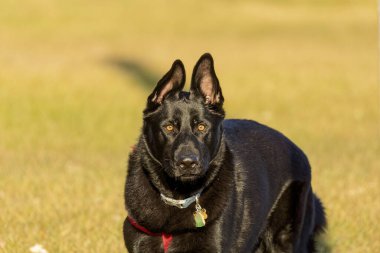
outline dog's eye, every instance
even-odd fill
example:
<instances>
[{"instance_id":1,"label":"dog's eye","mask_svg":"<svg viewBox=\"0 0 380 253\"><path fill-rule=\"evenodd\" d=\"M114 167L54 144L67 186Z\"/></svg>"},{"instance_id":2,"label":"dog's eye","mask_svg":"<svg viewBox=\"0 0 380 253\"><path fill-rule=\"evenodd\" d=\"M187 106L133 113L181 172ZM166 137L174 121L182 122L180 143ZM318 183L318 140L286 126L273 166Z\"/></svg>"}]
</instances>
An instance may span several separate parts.
<instances>
[{"instance_id":1,"label":"dog's eye","mask_svg":"<svg viewBox=\"0 0 380 253\"><path fill-rule=\"evenodd\" d=\"M206 128L207 127L203 124L201 123L197 125L198 132L199 131L204 131Z\"/></svg>"},{"instance_id":2,"label":"dog's eye","mask_svg":"<svg viewBox=\"0 0 380 253\"><path fill-rule=\"evenodd\" d=\"M165 129L169 132L173 131L174 130L174 126L170 124L166 126L165 125Z\"/></svg>"}]
</instances>

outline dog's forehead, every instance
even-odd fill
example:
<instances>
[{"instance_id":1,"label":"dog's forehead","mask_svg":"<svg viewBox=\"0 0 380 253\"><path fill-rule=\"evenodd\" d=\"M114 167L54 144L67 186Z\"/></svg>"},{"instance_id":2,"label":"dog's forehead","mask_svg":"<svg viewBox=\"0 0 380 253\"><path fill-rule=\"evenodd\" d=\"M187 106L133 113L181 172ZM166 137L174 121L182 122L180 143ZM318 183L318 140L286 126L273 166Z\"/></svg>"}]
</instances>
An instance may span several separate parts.
<instances>
[{"instance_id":1,"label":"dog's forehead","mask_svg":"<svg viewBox=\"0 0 380 253\"><path fill-rule=\"evenodd\" d=\"M196 117L200 118L205 116L205 112L204 107L203 105L194 101L188 100L190 99L178 99L176 100L166 104L166 109L167 117L171 118L175 118L179 119L184 120L190 119Z\"/></svg>"}]
</instances>

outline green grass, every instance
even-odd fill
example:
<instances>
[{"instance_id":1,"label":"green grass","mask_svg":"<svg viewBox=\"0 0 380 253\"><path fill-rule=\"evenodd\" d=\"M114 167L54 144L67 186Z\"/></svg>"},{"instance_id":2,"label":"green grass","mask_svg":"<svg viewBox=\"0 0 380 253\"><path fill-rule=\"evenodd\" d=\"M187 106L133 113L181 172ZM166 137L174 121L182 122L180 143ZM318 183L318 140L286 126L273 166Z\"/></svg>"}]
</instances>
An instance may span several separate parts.
<instances>
[{"instance_id":1,"label":"green grass","mask_svg":"<svg viewBox=\"0 0 380 253\"><path fill-rule=\"evenodd\" d=\"M332 252L376 252L380 247L378 214L380 210L380 190L379 99L376 4L372 1L315 1L307 4L302 1L154 1L61 1L33 0L22 2L3 0L0 4L0 138L0 252L27 252L32 245L40 243L50 252L125 252L121 230L124 217L123 190L129 148L136 141L142 121L141 117L146 98L155 82L169 67L177 57L183 60L190 77L193 65L200 55L207 51L213 54L226 101L227 116L254 119L280 130L297 143L308 155L313 168L313 187L326 205L329 223L328 233L323 239Z\"/></svg>"}]
</instances>

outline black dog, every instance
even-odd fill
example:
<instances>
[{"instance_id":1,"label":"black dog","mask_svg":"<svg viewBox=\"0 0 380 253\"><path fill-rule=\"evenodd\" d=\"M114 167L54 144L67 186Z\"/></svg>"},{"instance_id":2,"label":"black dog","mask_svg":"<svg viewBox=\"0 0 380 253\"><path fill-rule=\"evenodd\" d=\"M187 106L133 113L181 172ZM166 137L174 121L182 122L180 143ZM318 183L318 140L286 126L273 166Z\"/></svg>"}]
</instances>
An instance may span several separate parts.
<instances>
[{"instance_id":1,"label":"black dog","mask_svg":"<svg viewBox=\"0 0 380 253\"><path fill-rule=\"evenodd\" d=\"M245 120L224 120L225 113L222 107L224 100L214 68L211 54L205 54L198 61L193 72L190 92L182 92L185 82L185 71L182 62L178 60L174 62L170 70L158 83L152 94L148 97L147 106L144 112L144 124L138 143L130 156L125 191L125 199L128 216L124 224L124 237L126 246L129 252L259 252L315 252L314 237L324 229L326 222L322 204L312 191L310 166L304 153L294 144L279 132L253 121Z\"/></svg>"}]
</instances>

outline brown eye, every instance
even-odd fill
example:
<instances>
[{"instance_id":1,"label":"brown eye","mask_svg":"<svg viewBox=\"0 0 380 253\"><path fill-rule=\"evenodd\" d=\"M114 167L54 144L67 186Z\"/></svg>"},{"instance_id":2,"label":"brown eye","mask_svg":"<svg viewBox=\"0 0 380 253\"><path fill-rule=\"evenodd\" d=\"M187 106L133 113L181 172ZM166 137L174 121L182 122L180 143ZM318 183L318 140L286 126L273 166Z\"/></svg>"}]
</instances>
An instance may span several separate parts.
<instances>
[{"instance_id":1,"label":"brown eye","mask_svg":"<svg viewBox=\"0 0 380 253\"><path fill-rule=\"evenodd\" d=\"M170 124L171 125L167 125L165 128L166 130L170 132L174 130L174 126Z\"/></svg>"},{"instance_id":2,"label":"brown eye","mask_svg":"<svg viewBox=\"0 0 380 253\"><path fill-rule=\"evenodd\" d=\"M204 131L206 127L204 124L198 124L197 128L199 132L200 131Z\"/></svg>"}]
</instances>

